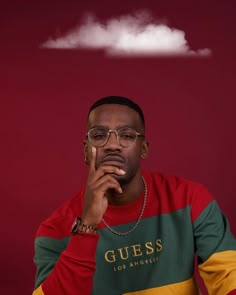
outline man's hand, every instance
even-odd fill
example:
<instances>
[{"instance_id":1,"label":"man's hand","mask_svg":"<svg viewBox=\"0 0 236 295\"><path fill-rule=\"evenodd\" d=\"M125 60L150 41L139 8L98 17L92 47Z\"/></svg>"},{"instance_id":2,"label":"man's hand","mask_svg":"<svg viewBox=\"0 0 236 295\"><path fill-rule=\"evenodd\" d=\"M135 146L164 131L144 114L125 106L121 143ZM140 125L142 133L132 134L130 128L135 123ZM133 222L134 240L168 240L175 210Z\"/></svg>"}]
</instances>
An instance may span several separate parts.
<instances>
[{"instance_id":1,"label":"man's hand","mask_svg":"<svg viewBox=\"0 0 236 295\"><path fill-rule=\"evenodd\" d=\"M124 175L125 171L114 166L109 166L107 165L101 166L96 170L95 166L96 160L96 148L92 146L92 153L89 167L89 171L86 189L84 199L84 208L83 213L81 218L83 223L88 225L97 226L100 222L107 208L108 204L108 199L105 193L112 188L116 193L120 194L122 193L122 189L119 183L111 174L115 174L119 176Z\"/></svg>"}]
</instances>

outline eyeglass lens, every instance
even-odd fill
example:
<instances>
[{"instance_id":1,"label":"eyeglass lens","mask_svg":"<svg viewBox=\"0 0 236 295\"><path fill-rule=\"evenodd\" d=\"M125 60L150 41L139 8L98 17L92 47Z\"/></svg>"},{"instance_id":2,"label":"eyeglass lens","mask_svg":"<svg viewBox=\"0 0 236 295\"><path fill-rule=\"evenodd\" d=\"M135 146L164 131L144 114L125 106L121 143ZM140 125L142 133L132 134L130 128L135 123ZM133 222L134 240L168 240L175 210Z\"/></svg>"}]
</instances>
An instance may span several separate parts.
<instances>
[{"instance_id":1,"label":"eyeglass lens","mask_svg":"<svg viewBox=\"0 0 236 295\"><path fill-rule=\"evenodd\" d=\"M101 146L105 145L109 137L110 133L115 132L119 143L121 146L126 147L132 145L135 141L137 137L137 131L131 128L122 128L116 131L117 130L108 130L104 128L92 128L88 133L88 137L91 143L95 146Z\"/></svg>"}]
</instances>

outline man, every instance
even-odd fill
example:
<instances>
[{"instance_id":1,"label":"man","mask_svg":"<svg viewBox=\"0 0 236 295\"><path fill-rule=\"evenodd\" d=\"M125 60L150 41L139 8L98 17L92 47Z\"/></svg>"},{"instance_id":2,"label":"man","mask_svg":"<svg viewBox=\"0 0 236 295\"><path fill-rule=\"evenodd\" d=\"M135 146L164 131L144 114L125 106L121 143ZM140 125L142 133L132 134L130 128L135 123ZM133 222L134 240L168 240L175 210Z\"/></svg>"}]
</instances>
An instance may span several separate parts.
<instances>
[{"instance_id":1,"label":"man","mask_svg":"<svg viewBox=\"0 0 236 295\"><path fill-rule=\"evenodd\" d=\"M112 96L99 99L89 110L86 139L84 141L85 160L89 167L87 183L75 197L68 201L40 225L35 241L35 262L37 266L36 285L33 294L58 295L64 294L97 295L137 295L172 294L190 295L201 294L194 279L194 255L197 254L199 270L208 290L209 294L230 295L236 294L236 240L232 235L226 218L222 213L213 197L202 185L177 177L145 172L140 169L141 160L148 156L149 144L145 137L145 125L143 113L139 106L127 98Z\"/></svg>"}]
</instances>

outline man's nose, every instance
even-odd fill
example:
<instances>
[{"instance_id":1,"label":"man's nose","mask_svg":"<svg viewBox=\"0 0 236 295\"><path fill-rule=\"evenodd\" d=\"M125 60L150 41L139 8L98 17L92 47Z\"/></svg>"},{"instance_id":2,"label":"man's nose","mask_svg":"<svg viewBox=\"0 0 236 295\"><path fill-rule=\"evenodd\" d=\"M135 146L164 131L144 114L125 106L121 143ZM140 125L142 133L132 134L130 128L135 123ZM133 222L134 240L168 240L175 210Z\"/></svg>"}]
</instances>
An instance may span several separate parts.
<instances>
[{"instance_id":1,"label":"man's nose","mask_svg":"<svg viewBox=\"0 0 236 295\"><path fill-rule=\"evenodd\" d=\"M110 146L114 147L112 146L118 147L116 146L121 147L119 143L118 137L116 132L114 131L110 131L109 134L107 142L105 146L111 147Z\"/></svg>"}]
</instances>

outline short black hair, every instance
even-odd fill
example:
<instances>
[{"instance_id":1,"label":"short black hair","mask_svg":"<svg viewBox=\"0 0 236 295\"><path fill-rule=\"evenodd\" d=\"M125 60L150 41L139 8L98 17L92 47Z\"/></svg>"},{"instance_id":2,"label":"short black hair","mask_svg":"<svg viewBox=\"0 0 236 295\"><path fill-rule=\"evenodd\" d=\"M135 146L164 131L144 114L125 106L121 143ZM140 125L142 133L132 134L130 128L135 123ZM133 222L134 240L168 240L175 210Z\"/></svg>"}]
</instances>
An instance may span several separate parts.
<instances>
[{"instance_id":1,"label":"short black hair","mask_svg":"<svg viewBox=\"0 0 236 295\"><path fill-rule=\"evenodd\" d=\"M145 122L144 115L142 110L138 104L134 102L130 99L126 97L120 96L107 96L102 98L101 98L94 103L90 108L88 113L88 117L91 111L100 106L106 104L118 104L127 106L132 109L136 111L138 113L144 127L145 127Z\"/></svg>"}]
</instances>

